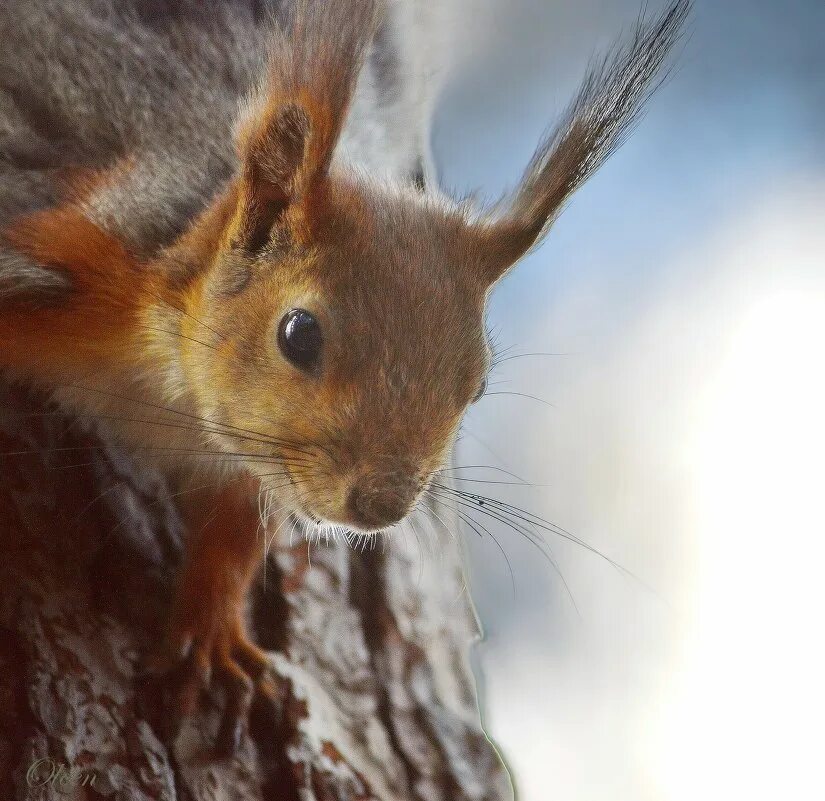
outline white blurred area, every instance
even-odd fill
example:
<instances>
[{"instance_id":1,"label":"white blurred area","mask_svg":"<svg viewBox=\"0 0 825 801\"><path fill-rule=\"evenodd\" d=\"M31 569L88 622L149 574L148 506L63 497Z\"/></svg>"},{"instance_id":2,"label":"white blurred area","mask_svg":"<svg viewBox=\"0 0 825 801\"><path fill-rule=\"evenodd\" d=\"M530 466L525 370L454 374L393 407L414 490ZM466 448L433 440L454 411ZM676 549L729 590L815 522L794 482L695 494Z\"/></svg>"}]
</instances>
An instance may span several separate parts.
<instances>
[{"instance_id":1,"label":"white blurred area","mask_svg":"<svg viewBox=\"0 0 825 801\"><path fill-rule=\"evenodd\" d=\"M825 654L822 617L825 612L825 92L825 7L821 2L700 2L675 75L659 94L632 140L577 196L542 249L525 261L496 293L489 319L507 356L538 352L564 355L510 358L492 375L490 392L525 392L553 405L518 395L489 395L469 413L458 462L512 470L535 487L469 483L464 488L508 500L564 527L639 577L637 581L579 545L545 534L562 576L521 536L478 514L502 546L468 531L472 593L487 635L477 652L488 730L510 764L521 801L693 801L824 798ZM634 22L640 3L627 0L465 0L470 15L456 26L454 62L440 108L433 145L447 186L464 192L480 187L493 197L515 182L541 132L568 100L590 54ZM476 469L466 478L513 481L503 474Z\"/></svg>"}]
</instances>

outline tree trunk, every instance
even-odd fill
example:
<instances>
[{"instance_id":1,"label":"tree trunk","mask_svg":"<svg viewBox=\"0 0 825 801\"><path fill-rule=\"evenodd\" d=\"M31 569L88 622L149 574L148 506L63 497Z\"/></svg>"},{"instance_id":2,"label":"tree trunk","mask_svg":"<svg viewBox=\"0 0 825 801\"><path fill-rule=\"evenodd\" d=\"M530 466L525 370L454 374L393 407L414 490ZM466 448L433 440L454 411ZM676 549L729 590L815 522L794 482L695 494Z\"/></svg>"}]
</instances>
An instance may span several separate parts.
<instances>
[{"instance_id":1,"label":"tree trunk","mask_svg":"<svg viewBox=\"0 0 825 801\"><path fill-rule=\"evenodd\" d=\"M251 602L252 631L271 655L272 669L284 681L280 709L254 706L249 730L235 759L217 759L211 750L223 700L215 690L207 707L173 736L167 729L161 685L139 678L139 658L162 634L182 547L183 528L165 480L84 423L68 419L21 390L0 384L0 535L4 551L0 572L0 777L3 797L26 801L44 798L195 799L361 800L502 801L511 797L509 781L496 753L482 732L467 652L477 628L464 588L457 544L441 529L421 543L416 536L393 535L373 550L359 551L342 545L277 544L271 552ZM433 527L422 521L417 528L432 533Z\"/></svg>"}]
</instances>

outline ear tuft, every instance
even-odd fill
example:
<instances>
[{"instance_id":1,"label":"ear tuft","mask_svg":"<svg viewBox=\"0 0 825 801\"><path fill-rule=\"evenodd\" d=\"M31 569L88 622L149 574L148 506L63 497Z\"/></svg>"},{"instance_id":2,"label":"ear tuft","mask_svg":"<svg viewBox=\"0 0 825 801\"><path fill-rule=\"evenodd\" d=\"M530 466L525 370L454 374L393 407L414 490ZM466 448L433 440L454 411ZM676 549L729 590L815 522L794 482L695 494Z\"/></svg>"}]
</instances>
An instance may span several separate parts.
<instances>
[{"instance_id":1,"label":"ear tuft","mask_svg":"<svg viewBox=\"0 0 825 801\"><path fill-rule=\"evenodd\" d=\"M242 196L244 204L239 230L246 239L245 246L266 244L268 231L288 206L311 223L314 201L320 196L347 114L367 48L373 37L378 21L377 0L353 0L329 2L318 0L299 0L290 20L273 34L268 76L239 131L238 141L242 167Z\"/></svg>"},{"instance_id":2,"label":"ear tuft","mask_svg":"<svg viewBox=\"0 0 825 801\"><path fill-rule=\"evenodd\" d=\"M691 9L691 0L677 0L660 16L652 21L639 21L629 45L615 47L608 55L593 63L578 93L558 125L537 149L514 196L500 205L491 216L479 223L488 256L484 281L493 283L544 236L570 196L619 148L640 118L650 97L667 77L668 71L661 72L667 57L681 37L684 25Z\"/></svg>"}]
</instances>

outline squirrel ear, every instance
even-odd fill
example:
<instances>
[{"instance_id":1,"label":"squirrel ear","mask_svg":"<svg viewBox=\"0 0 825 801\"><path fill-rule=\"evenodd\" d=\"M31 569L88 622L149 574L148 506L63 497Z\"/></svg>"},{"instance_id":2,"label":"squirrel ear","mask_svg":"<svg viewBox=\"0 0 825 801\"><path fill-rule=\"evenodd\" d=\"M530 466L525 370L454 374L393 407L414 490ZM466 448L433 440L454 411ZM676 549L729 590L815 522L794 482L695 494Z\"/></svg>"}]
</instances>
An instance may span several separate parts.
<instances>
[{"instance_id":1,"label":"squirrel ear","mask_svg":"<svg viewBox=\"0 0 825 801\"><path fill-rule=\"evenodd\" d=\"M614 47L607 56L592 64L579 92L556 127L537 149L515 193L477 222L474 227L482 240L484 279L487 285L492 284L543 238L573 192L589 178L624 141L641 115L648 99L667 77L661 68L673 46L679 41L683 25L690 11L691 0L676 0L661 16L649 22L639 21L629 45Z\"/></svg>"},{"instance_id":2,"label":"squirrel ear","mask_svg":"<svg viewBox=\"0 0 825 801\"><path fill-rule=\"evenodd\" d=\"M298 1L292 16L274 35L267 80L238 128L238 143L242 166L240 222L245 246L262 246L268 240L272 227L288 208L295 209L294 223L299 218L311 228L313 218L319 211L317 205L347 113L367 48L374 35L378 22L377 4L371 0L360 0L356 3Z\"/></svg>"},{"instance_id":3,"label":"squirrel ear","mask_svg":"<svg viewBox=\"0 0 825 801\"><path fill-rule=\"evenodd\" d=\"M312 181L319 173L310 166L307 151L312 134L311 121L307 113L300 105L287 102L282 105L268 106L241 131L239 138L242 161L239 208L235 220L233 239L249 251L258 251L269 241L274 225L290 205L298 205L306 201L307 191Z\"/></svg>"}]
</instances>

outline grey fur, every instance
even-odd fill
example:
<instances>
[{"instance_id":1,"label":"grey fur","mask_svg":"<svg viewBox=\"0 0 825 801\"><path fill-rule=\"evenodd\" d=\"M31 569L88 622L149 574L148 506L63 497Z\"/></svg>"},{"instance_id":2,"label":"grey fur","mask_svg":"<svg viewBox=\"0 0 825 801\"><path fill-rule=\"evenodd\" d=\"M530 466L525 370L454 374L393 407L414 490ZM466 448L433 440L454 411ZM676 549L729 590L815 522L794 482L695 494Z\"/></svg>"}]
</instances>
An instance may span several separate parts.
<instances>
[{"instance_id":1,"label":"grey fur","mask_svg":"<svg viewBox=\"0 0 825 801\"><path fill-rule=\"evenodd\" d=\"M71 289L71 283L63 273L43 268L20 255L7 249L0 249L0 306L9 302L39 305L52 302L65 296Z\"/></svg>"},{"instance_id":2,"label":"grey fur","mask_svg":"<svg viewBox=\"0 0 825 801\"><path fill-rule=\"evenodd\" d=\"M124 240L137 253L148 256L175 239L237 169L232 130L244 99L262 78L274 19L285 19L294 0L27 0L0 5L0 229L18 215L57 203L60 193L59 171L79 167L107 167L129 158L128 176L114 186L98 188L86 202L88 217ZM336 157L359 163L370 172L397 178L412 177L428 159L425 89L400 42L416 38L419 0L392 1L365 68ZM0 245L0 299L58 289L63 278L27 263Z\"/></svg>"}]
</instances>

